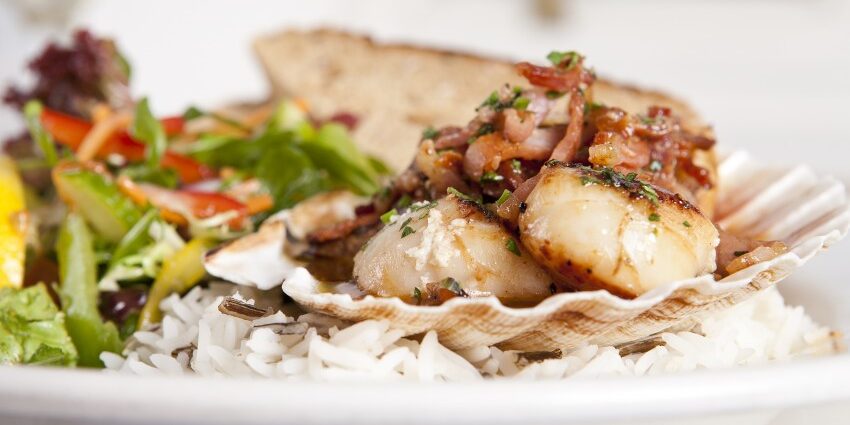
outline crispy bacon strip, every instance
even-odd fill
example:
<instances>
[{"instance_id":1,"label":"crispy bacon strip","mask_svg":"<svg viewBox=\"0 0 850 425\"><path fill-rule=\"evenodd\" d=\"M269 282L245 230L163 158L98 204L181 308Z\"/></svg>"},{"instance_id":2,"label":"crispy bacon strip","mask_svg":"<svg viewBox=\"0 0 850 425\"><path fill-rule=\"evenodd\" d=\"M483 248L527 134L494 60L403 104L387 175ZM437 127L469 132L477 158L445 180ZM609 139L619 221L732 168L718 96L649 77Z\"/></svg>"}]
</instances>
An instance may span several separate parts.
<instances>
[{"instance_id":1,"label":"crispy bacon strip","mask_svg":"<svg viewBox=\"0 0 850 425\"><path fill-rule=\"evenodd\" d=\"M550 159L556 160L567 163L571 162L575 157L581 144L581 140L584 116L585 102L583 94L578 90L574 90L571 94L569 105L569 121L566 132L564 136L552 152Z\"/></svg>"},{"instance_id":2,"label":"crispy bacon strip","mask_svg":"<svg viewBox=\"0 0 850 425\"><path fill-rule=\"evenodd\" d=\"M592 75L584 69L581 62L567 70L559 68L538 66L527 62L521 62L516 65L517 72L524 77L533 85L555 91L560 92L568 92L574 90L583 84L588 85L592 83L593 79Z\"/></svg>"}]
</instances>

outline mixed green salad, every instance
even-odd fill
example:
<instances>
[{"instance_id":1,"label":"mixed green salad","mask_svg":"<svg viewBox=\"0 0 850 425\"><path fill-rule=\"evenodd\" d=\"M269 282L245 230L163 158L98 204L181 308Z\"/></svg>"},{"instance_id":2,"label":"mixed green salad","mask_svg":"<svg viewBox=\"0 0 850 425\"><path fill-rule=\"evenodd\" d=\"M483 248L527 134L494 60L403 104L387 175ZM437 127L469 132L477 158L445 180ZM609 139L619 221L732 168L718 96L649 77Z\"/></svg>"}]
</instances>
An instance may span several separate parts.
<instances>
[{"instance_id":1,"label":"mixed green salad","mask_svg":"<svg viewBox=\"0 0 850 425\"><path fill-rule=\"evenodd\" d=\"M52 43L29 65L37 81L30 89L9 88L3 102L21 112L28 131L5 142L0 157L0 364L29 364L101 367L100 352L121 352L124 340L140 327L160 321L159 303L164 298L205 282L202 254L219 243L251 231L270 215L315 194L340 187L365 196L377 191L387 168L377 160L359 152L348 134L357 117L342 113L323 121L311 116L304 102L293 100L213 112L191 107L181 116L156 117L146 98L134 99L130 94L131 67L112 42L79 30L68 47Z\"/></svg>"}]
</instances>

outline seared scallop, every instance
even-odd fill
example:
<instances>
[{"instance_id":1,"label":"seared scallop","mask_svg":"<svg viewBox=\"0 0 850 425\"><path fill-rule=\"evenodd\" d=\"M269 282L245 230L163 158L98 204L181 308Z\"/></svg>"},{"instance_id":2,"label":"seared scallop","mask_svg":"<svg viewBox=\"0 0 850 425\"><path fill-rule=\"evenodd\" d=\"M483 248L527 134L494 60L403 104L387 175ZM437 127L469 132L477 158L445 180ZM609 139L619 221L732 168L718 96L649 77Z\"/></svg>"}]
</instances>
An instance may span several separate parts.
<instances>
[{"instance_id":1,"label":"seared scallop","mask_svg":"<svg viewBox=\"0 0 850 425\"><path fill-rule=\"evenodd\" d=\"M715 268L715 248L719 242L718 231L696 208L676 195L670 194L638 180L634 174L625 176L610 169L591 169L587 167L572 167L561 164L551 164L542 171L543 175L526 200L519 218L519 230L523 246L564 285L576 290L604 289L618 296L629 298L636 297L665 283L713 272Z\"/></svg>"},{"instance_id":2,"label":"seared scallop","mask_svg":"<svg viewBox=\"0 0 850 425\"><path fill-rule=\"evenodd\" d=\"M450 195L440 200L427 204L416 204L406 213L389 219L389 223L367 243L354 259L354 279L360 289L369 294L382 297L399 297L410 302L422 302L424 298L435 296L434 289L447 289L461 296L496 296L505 304L520 305L534 304L551 294L553 287L551 278L496 219L490 216L477 204Z\"/></svg>"}]
</instances>

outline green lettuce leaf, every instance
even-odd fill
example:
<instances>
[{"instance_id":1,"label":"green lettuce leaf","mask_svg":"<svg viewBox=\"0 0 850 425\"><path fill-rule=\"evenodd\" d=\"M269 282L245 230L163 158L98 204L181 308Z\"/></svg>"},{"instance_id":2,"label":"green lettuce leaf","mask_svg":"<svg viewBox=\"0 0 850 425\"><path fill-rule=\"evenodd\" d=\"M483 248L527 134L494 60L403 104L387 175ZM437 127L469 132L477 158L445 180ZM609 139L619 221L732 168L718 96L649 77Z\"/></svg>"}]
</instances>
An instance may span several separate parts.
<instances>
[{"instance_id":1,"label":"green lettuce leaf","mask_svg":"<svg viewBox=\"0 0 850 425\"><path fill-rule=\"evenodd\" d=\"M65 326L65 317L52 301L46 288L42 283L34 286L19 290L8 288L0 289L0 364L31 364L73 366L77 363L78 355Z\"/></svg>"}]
</instances>

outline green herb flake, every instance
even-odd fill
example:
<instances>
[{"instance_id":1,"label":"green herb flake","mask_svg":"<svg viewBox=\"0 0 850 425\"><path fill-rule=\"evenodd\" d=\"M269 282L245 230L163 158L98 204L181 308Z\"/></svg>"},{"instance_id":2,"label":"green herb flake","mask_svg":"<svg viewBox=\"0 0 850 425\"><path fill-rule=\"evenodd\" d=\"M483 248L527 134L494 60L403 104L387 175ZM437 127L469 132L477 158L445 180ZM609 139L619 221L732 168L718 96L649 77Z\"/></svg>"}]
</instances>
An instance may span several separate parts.
<instances>
[{"instance_id":1,"label":"green herb flake","mask_svg":"<svg viewBox=\"0 0 850 425\"><path fill-rule=\"evenodd\" d=\"M497 173L490 171L484 173L480 179L481 184L482 183L486 183L503 181L504 177L501 175Z\"/></svg>"},{"instance_id":2,"label":"green herb flake","mask_svg":"<svg viewBox=\"0 0 850 425\"><path fill-rule=\"evenodd\" d=\"M417 287L416 286L413 290L413 299L416 300L417 304L420 303L421 303L422 298L422 294L420 289Z\"/></svg>"},{"instance_id":3,"label":"green herb flake","mask_svg":"<svg viewBox=\"0 0 850 425\"><path fill-rule=\"evenodd\" d=\"M579 166L577 169L583 172L580 178L581 183L586 186L592 184L602 184L625 189L632 193L643 197L650 201L654 206L658 204L658 195L654 188L648 183L642 181L637 178L637 174L624 175L611 168L607 167L596 169L586 166Z\"/></svg>"},{"instance_id":4,"label":"green herb flake","mask_svg":"<svg viewBox=\"0 0 850 425\"><path fill-rule=\"evenodd\" d=\"M478 202L477 199L476 199L469 195L463 193L453 187L449 187L447 190L447 193L451 194L460 199L466 201L474 202Z\"/></svg>"},{"instance_id":5,"label":"green herb flake","mask_svg":"<svg viewBox=\"0 0 850 425\"><path fill-rule=\"evenodd\" d=\"M161 159L167 147L167 141L165 133L160 121L155 118L150 110L147 98L143 98L136 106L135 114L131 130L133 137L144 142L146 146L145 154L148 166L153 167L158 167Z\"/></svg>"},{"instance_id":6,"label":"green herb flake","mask_svg":"<svg viewBox=\"0 0 850 425\"><path fill-rule=\"evenodd\" d=\"M687 221L683 221L683 226L689 228L693 226Z\"/></svg>"},{"instance_id":7,"label":"green herb flake","mask_svg":"<svg viewBox=\"0 0 850 425\"><path fill-rule=\"evenodd\" d=\"M425 203L421 202L417 203L411 205L410 210L412 212L416 212L422 210L429 210L437 205L437 201L432 201Z\"/></svg>"},{"instance_id":8,"label":"green herb flake","mask_svg":"<svg viewBox=\"0 0 850 425\"><path fill-rule=\"evenodd\" d=\"M397 209L393 208L380 216L380 220L385 224L390 224L392 223L394 219L398 214Z\"/></svg>"},{"instance_id":9,"label":"green herb flake","mask_svg":"<svg viewBox=\"0 0 850 425\"><path fill-rule=\"evenodd\" d=\"M545 94L548 99L555 99L559 98L564 95L564 94L565 93L554 90L550 90L545 93Z\"/></svg>"},{"instance_id":10,"label":"green herb flake","mask_svg":"<svg viewBox=\"0 0 850 425\"><path fill-rule=\"evenodd\" d=\"M522 163L517 159L512 159L511 164L511 169L516 173L520 173L522 170Z\"/></svg>"},{"instance_id":11,"label":"green herb flake","mask_svg":"<svg viewBox=\"0 0 850 425\"><path fill-rule=\"evenodd\" d=\"M640 193L650 201L654 205L658 205L658 195L652 186L647 183L641 182L641 186Z\"/></svg>"},{"instance_id":12,"label":"green herb flake","mask_svg":"<svg viewBox=\"0 0 850 425\"><path fill-rule=\"evenodd\" d=\"M649 213L648 220L654 222L659 222L661 218L660 215L654 212L650 214Z\"/></svg>"},{"instance_id":13,"label":"green herb flake","mask_svg":"<svg viewBox=\"0 0 850 425\"><path fill-rule=\"evenodd\" d=\"M424 130L422 134L422 138L423 140L432 139L436 139L440 132L432 127L429 127Z\"/></svg>"},{"instance_id":14,"label":"green herb flake","mask_svg":"<svg viewBox=\"0 0 850 425\"><path fill-rule=\"evenodd\" d=\"M605 105L597 102L590 101L585 103L585 113L590 113L595 111L601 109L605 108Z\"/></svg>"},{"instance_id":15,"label":"green herb flake","mask_svg":"<svg viewBox=\"0 0 850 425\"><path fill-rule=\"evenodd\" d=\"M495 132L495 126L491 123L484 123L479 127L473 135L466 141L470 144L474 143L481 136Z\"/></svg>"},{"instance_id":16,"label":"green herb flake","mask_svg":"<svg viewBox=\"0 0 850 425\"><path fill-rule=\"evenodd\" d=\"M401 209L402 209L406 208L410 206L412 202L412 198L407 194L405 194L396 202L396 206Z\"/></svg>"},{"instance_id":17,"label":"green herb flake","mask_svg":"<svg viewBox=\"0 0 850 425\"><path fill-rule=\"evenodd\" d=\"M505 189L497 200L496 203L499 207L500 206L509 199L512 194L508 189Z\"/></svg>"},{"instance_id":18,"label":"green herb flake","mask_svg":"<svg viewBox=\"0 0 850 425\"><path fill-rule=\"evenodd\" d=\"M654 118L643 115L637 115L638 118L642 124L647 125L653 125L656 123L656 119Z\"/></svg>"},{"instance_id":19,"label":"green herb flake","mask_svg":"<svg viewBox=\"0 0 850 425\"><path fill-rule=\"evenodd\" d=\"M552 51L547 55L547 59L555 66L566 65L563 67L567 70L571 69L577 65L581 59L581 55L574 51L561 52L557 51Z\"/></svg>"},{"instance_id":20,"label":"green herb flake","mask_svg":"<svg viewBox=\"0 0 850 425\"><path fill-rule=\"evenodd\" d=\"M588 186L594 184L601 184L601 181L594 177L585 175L580 177L580 182L581 182L583 186Z\"/></svg>"},{"instance_id":21,"label":"green herb flake","mask_svg":"<svg viewBox=\"0 0 850 425\"><path fill-rule=\"evenodd\" d=\"M494 90L481 104L480 107L486 107L484 106L494 107L498 105L500 100L499 92Z\"/></svg>"},{"instance_id":22,"label":"green herb flake","mask_svg":"<svg viewBox=\"0 0 850 425\"><path fill-rule=\"evenodd\" d=\"M522 111L526 110L530 103L530 99L520 96L515 99L512 105L514 109Z\"/></svg>"},{"instance_id":23,"label":"green herb flake","mask_svg":"<svg viewBox=\"0 0 850 425\"><path fill-rule=\"evenodd\" d=\"M401 238L405 238L411 234L415 233L415 230L411 227L405 224L402 228L401 234Z\"/></svg>"},{"instance_id":24,"label":"green herb flake","mask_svg":"<svg viewBox=\"0 0 850 425\"><path fill-rule=\"evenodd\" d=\"M509 238L508 240L507 238L505 245L508 250L512 253L517 256L521 256L521 252L516 242L513 238Z\"/></svg>"},{"instance_id":25,"label":"green herb flake","mask_svg":"<svg viewBox=\"0 0 850 425\"><path fill-rule=\"evenodd\" d=\"M447 289L456 295L461 296L466 296L466 292L462 288L459 282L455 279L451 277L447 277L440 282L441 287Z\"/></svg>"}]
</instances>

